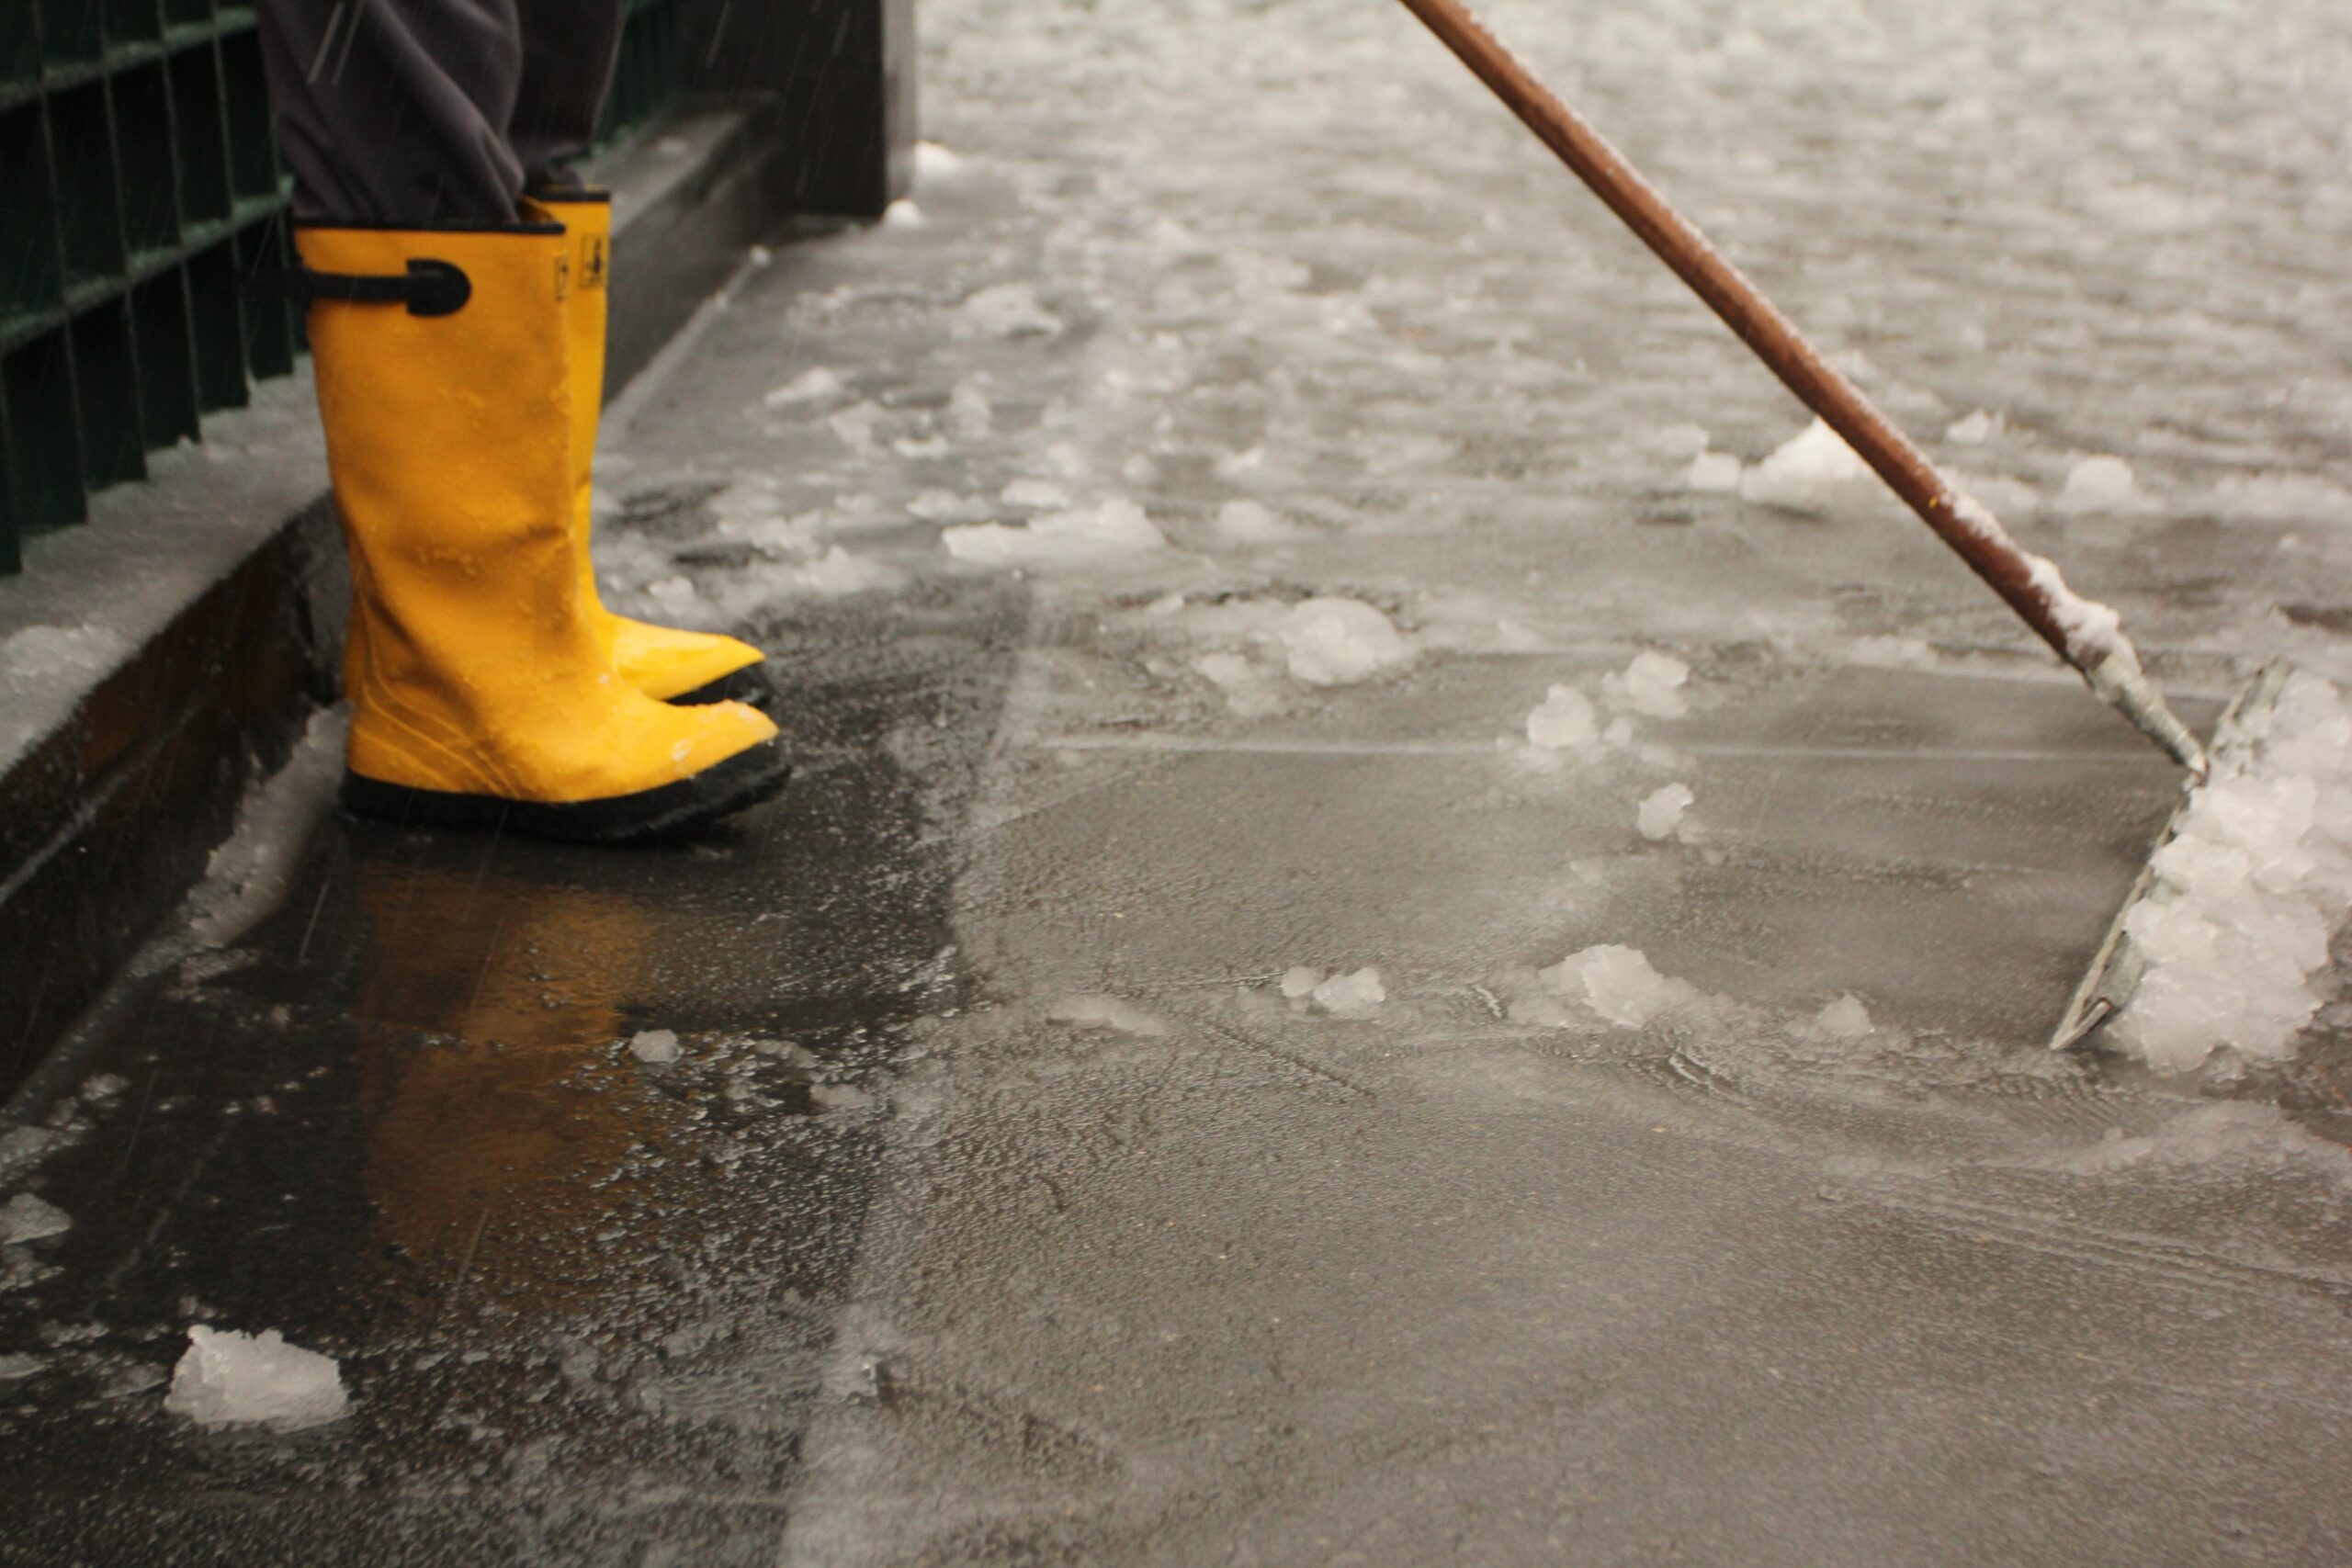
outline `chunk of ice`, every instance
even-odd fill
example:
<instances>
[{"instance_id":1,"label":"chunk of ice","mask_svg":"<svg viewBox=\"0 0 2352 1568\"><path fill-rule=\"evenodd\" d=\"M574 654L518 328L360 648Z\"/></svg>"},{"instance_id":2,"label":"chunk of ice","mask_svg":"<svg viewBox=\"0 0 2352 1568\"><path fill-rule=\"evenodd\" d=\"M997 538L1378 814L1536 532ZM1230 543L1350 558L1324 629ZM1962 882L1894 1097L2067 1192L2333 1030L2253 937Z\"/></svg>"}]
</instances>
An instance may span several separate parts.
<instances>
[{"instance_id":1,"label":"chunk of ice","mask_svg":"<svg viewBox=\"0 0 2352 1568\"><path fill-rule=\"evenodd\" d=\"M1645 798L1637 809L1636 825L1643 838L1654 841L1661 841L1674 836L1695 798L1691 790L1682 783L1674 783L1659 788Z\"/></svg>"},{"instance_id":2,"label":"chunk of ice","mask_svg":"<svg viewBox=\"0 0 2352 1568\"><path fill-rule=\"evenodd\" d=\"M1261 666L1245 654L1227 651L1204 653L1192 660L1192 668L1224 691L1229 710L1240 717L1261 717L1281 711L1286 705L1285 690L1278 673Z\"/></svg>"},{"instance_id":3,"label":"chunk of ice","mask_svg":"<svg viewBox=\"0 0 2352 1568\"><path fill-rule=\"evenodd\" d=\"M1009 338L1058 333L1065 324L1061 318L1044 306L1030 285L1014 282L990 286L975 292L959 306L950 330L957 338L988 337Z\"/></svg>"},{"instance_id":4,"label":"chunk of ice","mask_svg":"<svg viewBox=\"0 0 2352 1568\"><path fill-rule=\"evenodd\" d=\"M19 1192L0 1207L0 1245L18 1245L62 1234L72 1228L74 1221L67 1213L30 1193Z\"/></svg>"},{"instance_id":5,"label":"chunk of ice","mask_svg":"<svg viewBox=\"0 0 2352 1568\"><path fill-rule=\"evenodd\" d=\"M1555 750L1596 745L1600 739L1594 705L1583 693L1569 685L1553 683L1544 701L1529 714L1524 724L1530 742L1536 747Z\"/></svg>"},{"instance_id":6,"label":"chunk of ice","mask_svg":"<svg viewBox=\"0 0 2352 1568\"><path fill-rule=\"evenodd\" d=\"M976 498L962 495L951 491L934 488L922 491L906 503L906 511L910 515L926 522L964 522L986 515L985 506Z\"/></svg>"},{"instance_id":7,"label":"chunk of ice","mask_svg":"<svg viewBox=\"0 0 2352 1568\"><path fill-rule=\"evenodd\" d=\"M1146 1038L1164 1037L1171 1032L1168 1022L1115 997L1098 995L1081 995L1065 998L1052 1005L1046 1014L1048 1021L1091 1029L1105 1029Z\"/></svg>"},{"instance_id":8,"label":"chunk of ice","mask_svg":"<svg viewBox=\"0 0 2352 1568\"><path fill-rule=\"evenodd\" d=\"M1602 944L1586 948L1539 974L1548 988L1568 1000L1580 1003L1603 1020L1620 1027L1639 1029L1661 1015L1696 1000L1700 993L1687 982L1659 975L1641 951L1621 944Z\"/></svg>"},{"instance_id":9,"label":"chunk of ice","mask_svg":"<svg viewBox=\"0 0 2352 1568\"><path fill-rule=\"evenodd\" d=\"M1220 510L1212 525L1216 533L1228 539L1250 544L1266 544L1288 541L1301 536L1298 527L1255 501L1238 500L1227 502Z\"/></svg>"},{"instance_id":10,"label":"chunk of ice","mask_svg":"<svg viewBox=\"0 0 2352 1568\"><path fill-rule=\"evenodd\" d=\"M676 1062L682 1054L679 1038L675 1032L666 1029L642 1031L628 1041L628 1049L639 1061L652 1065L662 1065Z\"/></svg>"},{"instance_id":11,"label":"chunk of ice","mask_svg":"<svg viewBox=\"0 0 2352 1568\"><path fill-rule=\"evenodd\" d=\"M951 432L959 439L968 442L982 441L993 433L993 404L977 378L967 378L954 389L947 410L947 420Z\"/></svg>"},{"instance_id":12,"label":"chunk of ice","mask_svg":"<svg viewBox=\"0 0 2352 1568\"><path fill-rule=\"evenodd\" d=\"M1001 493L1001 498L1007 505L1034 508L1059 508L1067 506L1069 497L1061 487L1050 481L1033 478L1021 478L1009 481Z\"/></svg>"},{"instance_id":13,"label":"chunk of ice","mask_svg":"<svg viewBox=\"0 0 2352 1568\"><path fill-rule=\"evenodd\" d=\"M1989 412L1979 409L1949 424L1944 433L1946 439L1957 445L1983 446L2003 428L2002 421Z\"/></svg>"},{"instance_id":14,"label":"chunk of ice","mask_svg":"<svg viewBox=\"0 0 2352 1568\"><path fill-rule=\"evenodd\" d=\"M2066 510L2086 512L2120 510L2131 506L2140 498L2133 471L2124 460L2109 455L2082 457L2070 468L2060 499L2060 505Z\"/></svg>"},{"instance_id":15,"label":"chunk of ice","mask_svg":"<svg viewBox=\"0 0 2352 1568\"><path fill-rule=\"evenodd\" d=\"M805 371L790 381L769 391L763 400L768 408L777 408L823 400L841 395L844 389L844 384L839 376L829 367L817 367Z\"/></svg>"},{"instance_id":16,"label":"chunk of ice","mask_svg":"<svg viewBox=\"0 0 2352 1568\"><path fill-rule=\"evenodd\" d=\"M885 227L909 229L924 227L926 220L920 207L911 199L902 197L890 202L886 209L881 220Z\"/></svg>"},{"instance_id":17,"label":"chunk of ice","mask_svg":"<svg viewBox=\"0 0 2352 1568\"><path fill-rule=\"evenodd\" d=\"M1308 994L1313 1005L1337 1016L1363 1016L1377 1009L1387 998L1378 969L1368 966L1348 975L1335 976L1314 986Z\"/></svg>"},{"instance_id":18,"label":"chunk of ice","mask_svg":"<svg viewBox=\"0 0 2352 1568\"><path fill-rule=\"evenodd\" d=\"M2194 1070L2221 1051L2247 1063L2284 1059L2324 998L2316 977L2329 966L2329 941L2352 908L2352 715L2340 690L2323 678L2305 672L2290 677L2267 717L2257 721L2253 749L2222 762L2191 797L2174 838L2152 861L2153 888L2127 915L2124 930L2145 965L2138 991L2112 1025L2109 1035L2165 1074Z\"/></svg>"},{"instance_id":19,"label":"chunk of ice","mask_svg":"<svg viewBox=\"0 0 2352 1568\"><path fill-rule=\"evenodd\" d=\"M866 400L827 416L826 424L853 454L872 455L876 452L876 431L886 416L886 411L878 404Z\"/></svg>"},{"instance_id":20,"label":"chunk of ice","mask_svg":"<svg viewBox=\"0 0 2352 1568\"><path fill-rule=\"evenodd\" d=\"M1865 461L1825 422L1817 418L1801 434L1781 446L1743 476L1739 489L1744 500L1795 513L1813 514L1826 513L1865 490L1873 476Z\"/></svg>"},{"instance_id":21,"label":"chunk of ice","mask_svg":"<svg viewBox=\"0 0 2352 1568\"><path fill-rule=\"evenodd\" d=\"M277 1329L252 1336L197 1325L189 1330L190 1347L176 1365L164 1407L206 1427L259 1422L283 1433L334 1421L347 1412L348 1401L337 1364L331 1357L287 1344Z\"/></svg>"},{"instance_id":22,"label":"chunk of ice","mask_svg":"<svg viewBox=\"0 0 2352 1568\"><path fill-rule=\"evenodd\" d=\"M901 581L901 574L888 565L853 553L835 544L818 560L792 569L786 576L792 586L824 596L840 596L895 586Z\"/></svg>"},{"instance_id":23,"label":"chunk of ice","mask_svg":"<svg viewBox=\"0 0 2352 1568\"><path fill-rule=\"evenodd\" d=\"M1742 461L1736 454L1703 451L1691 459L1685 475L1685 487L1690 491L1704 493L1736 493L1740 491L1745 468Z\"/></svg>"},{"instance_id":24,"label":"chunk of ice","mask_svg":"<svg viewBox=\"0 0 2352 1568\"><path fill-rule=\"evenodd\" d=\"M2222 1102L2199 1105L2171 1117L2145 1134L2132 1137L2120 1127L2110 1128L2096 1145L2052 1161L2059 1169L2082 1176L2105 1176L2139 1167L2246 1168L2276 1173L2297 1168L2320 1173L2339 1188L2352 1186L2352 1156L2342 1145L2314 1135L2295 1123L2276 1105Z\"/></svg>"},{"instance_id":25,"label":"chunk of ice","mask_svg":"<svg viewBox=\"0 0 2352 1568\"><path fill-rule=\"evenodd\" d=\"M1317 597L1296 604L1288 613L1279 633L1291 675L1306 684L1321 687L1355 683L1411 661L1416 650L1378 609L1358 601L1335 597Z\"/></svg>"},{"instance_id":26,"label":"chunk of ice","mask_svg":"<svg viewBox=\"0 0 2352 1568\"><path fill-rule=\"evenodd\" d=\"M1167 538L1134 502L1117 498L1091 507L1048 513L1016 527L994 523L947 528L942 535L943 544L954 558L981 565L1042 567L1097 564L1163 548Z\"/></svg>"},{"instance_id":27,"label":"chunk of ice","mask_svg":"<svg viewBox=\"0 0 2352 1568\"><path fill-rule=\"evenodd\" d=\"M1690 677L1690 667L1678 658L1652 651L1637 655L1625 671L1603 677L1603 695L1613 708L1628 708L1647 717L1678 718L1686 716L1689 705L1681 693Z\"/></svg>"},{"instance_id":28,"label":"chunk of ice","mask_svg":"<svg viewBox=\"0 0 2352 1568\"><path fill-rule=\"evenodd\" d=\"M947 179L961 171L963 157L941 143L931 141L918 141L915 150L915 173L918 182Z\"/></svg>"},{"instance_id":29,"label":"chunk of ice","mask_svg":"<svg viewBox=\"0 0 2352 1568\"><path fill-rule=\"evenodd\" d=\"M1857 1040L1866 1037L1873 1032L1874 1026L1864 1003L1857 997L1848 993L1825 1006L1815 1018L1815 1026L1823 1032L1835 1039Z\"/></svg>"}]
</instances>

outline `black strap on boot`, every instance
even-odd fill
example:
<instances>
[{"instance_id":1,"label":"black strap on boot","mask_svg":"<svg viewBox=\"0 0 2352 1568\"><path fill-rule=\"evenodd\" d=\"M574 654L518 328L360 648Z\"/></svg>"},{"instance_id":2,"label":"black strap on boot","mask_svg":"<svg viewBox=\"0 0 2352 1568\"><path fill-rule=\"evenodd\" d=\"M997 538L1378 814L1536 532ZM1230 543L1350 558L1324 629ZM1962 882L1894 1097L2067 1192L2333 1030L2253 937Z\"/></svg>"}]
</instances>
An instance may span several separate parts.
<instances>
[{"instance_id":1,"label":"black strap on boot","mask_svg":"<svg viewBox=\"0 0 2352 1568\"><path fill-rule=\"evenodd\" d=\"M429 318L454 315L469 301L473 288L469 276L455 264L428 257L409 259L405 275L362 275L326 273L304 268L251 277L245 286L252 291L304 302L404 305L412 315Z\"/></svg>"}]
</instances>

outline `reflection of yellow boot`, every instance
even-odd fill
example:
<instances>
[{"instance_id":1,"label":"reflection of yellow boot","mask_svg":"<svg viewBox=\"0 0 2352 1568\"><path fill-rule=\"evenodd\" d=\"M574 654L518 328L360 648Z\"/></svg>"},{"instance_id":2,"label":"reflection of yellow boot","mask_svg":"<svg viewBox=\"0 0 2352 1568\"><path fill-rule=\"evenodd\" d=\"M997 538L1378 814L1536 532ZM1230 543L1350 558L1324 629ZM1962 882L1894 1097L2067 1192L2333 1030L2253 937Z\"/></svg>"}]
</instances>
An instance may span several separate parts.
<instances>
[{"instance_id":1,"label":"reflection of yellow boot","mask_svg":"<svg viewBox=\"0 0 2352 1568\"><path fill-rule=\"evenodd\" d=\"M355 865L356 898L368 924L348 1012L356 1023L367 1199L373 1214L365 1256L389 1286L411 1288L439 1305L491 1314L526 1332L611 1312L671 1247L689 1246L704 1179L681 1158L655 1190L628 1159L633 1148L670 1150L695 1133L697 1103L650 1092L630 1060L612 1061L613 1042L628 1034L652 938L677 913L654 898L533 880L453 845L390 854L361 850ZM665 1197L681 1207L656 1224L645 1217L650 1200Z\"/></svg>"},{"instance_id":2,"label":"reflection of yellow boot","mask_svg":"<svg viewBox=\"0 0 2352 1568\"><path fill-rule=\"evenodd\" d=\"M612 614L603 606L590 558L592 521L592 468L599 424L605 365L611 213L609 192L581 189L537 192L526 204L526 216L544 214L563 225L570 242L571 287L563 314L571 360L575 514L582 573L582 594L592 624L622 678L654 697L687 705L728 699L763 701L769 689L756 669L765 657L760 650L733 637L660 626Z\"/></svg>"},{"instance_id":3,"label":"reflection of yellow boot","mask_svg":"<svg viewBox=\"0 0 2352 1568\"><path fill-rule=\"evenodd\" d=\"M787 775L774 725L754 709L729 702L683 709L655 701L616 676L582 604L580 550L574 535L571 394L562 312L569 282L565 235L557 224L414 230L300 225L317 387L337 503L352 557L358 652L348 673L353 709L345 802L359 814L420 823L496 827L566 839L618 842L679 831L766 798Z\"/></svg>"}]
</instances>

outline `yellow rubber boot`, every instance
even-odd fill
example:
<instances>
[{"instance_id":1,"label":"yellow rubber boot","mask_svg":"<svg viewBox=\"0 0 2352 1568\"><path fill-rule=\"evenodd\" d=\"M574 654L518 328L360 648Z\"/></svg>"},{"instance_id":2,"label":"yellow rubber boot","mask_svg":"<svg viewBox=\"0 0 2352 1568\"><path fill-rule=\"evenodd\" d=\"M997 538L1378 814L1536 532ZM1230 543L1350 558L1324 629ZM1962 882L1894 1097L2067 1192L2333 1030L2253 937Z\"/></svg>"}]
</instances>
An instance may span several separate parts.
<instances>
[{"instance_id":1,"label":"yellow rubber boot","mask_svg":"<svg viewBox=\"0 0 2352 1568\"><path fill-rule=\"evenodd\" d=\"M572 399L575 527L579 536L582 596L592 622L621 677L655 698L687 705L728 698L765 701L769 688L755 668L765 659L761 650L733 637L661 626L613 614L602 604L591 558L593 465L602 406L607 337L611 204L608 191L584 189L534 191L524 204L526 218L543 215L563 225L569 241L571 287L563 315L570 354Z\"/></svg>"},{"instance_id":2,"label":"yellow rubber boot","mask_svg":"<svg viewBox=\"0 0 2352 1568\"><path fill-rule=\"evenodd\" d=\"M410 822L492 827L572 840L621 842L682 831L772 795L788 774L773 724L754 708L732 702L682 708L654 700L617 677L582 602L581 553L573 524L572 390L562 316L570 284L568 240L559 224L411 230L298 225L316 381L336 502L353 563L356 657L345 672L353 708L344 800L356 813Z\"/></svg>"}]
</instances>

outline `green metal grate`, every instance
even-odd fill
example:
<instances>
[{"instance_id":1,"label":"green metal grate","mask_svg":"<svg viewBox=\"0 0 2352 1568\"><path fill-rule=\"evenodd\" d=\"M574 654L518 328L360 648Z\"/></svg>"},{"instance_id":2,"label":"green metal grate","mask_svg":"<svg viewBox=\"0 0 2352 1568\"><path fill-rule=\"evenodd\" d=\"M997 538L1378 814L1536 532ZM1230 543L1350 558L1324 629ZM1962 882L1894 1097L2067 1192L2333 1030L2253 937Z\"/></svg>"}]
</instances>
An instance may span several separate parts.
<instances>
[{"instance_id":1,"label":"green metal grate","mask_svg":"<svg viewBox=\"0 0 2352 1568\"><path fill-rule=\"evenodd\" d=\"M89 492L146 475L146 453L199 434L202 414L245 404L251 382L289 372L300 347L300 316L284 303L240 291L240 277L285 265L285 185L274 145L255 18L252 7L224 0L0 0L0 576L18 571L25 537L85 521ZM681 78L679 0L632 0L603 134L610 141L650 120L676 96Z\"/></svg>"},{"instance_id":2,"label":"green metal grate","mask_svg":"<svg viewBox=\"0 0 2352 1568\"><path fill-rule=\"evenodd\" d=\"M615 75L605 107L599 136L600 144L610 144L655 118L677 97L684 81L681 6L677 0L629 0Z\"/></svg>"},{"instance_id":3,"label":"green metal grate","mask_svg":"<svg viewBox=\"0 0 2352 1568\"><path fill-rule=\"evenodd\" d=\"M300 328L284 305L239 297L238 278L283 241L273 220L286 200L270 137L257 31L251 8L210 0L0 0L0 573L18 569L23 537L85 520L88 491L145 476L145 453L198 434L202 413L245 403L251 379L285 373L293 365Z\"/></svg>"}]
</instances>

